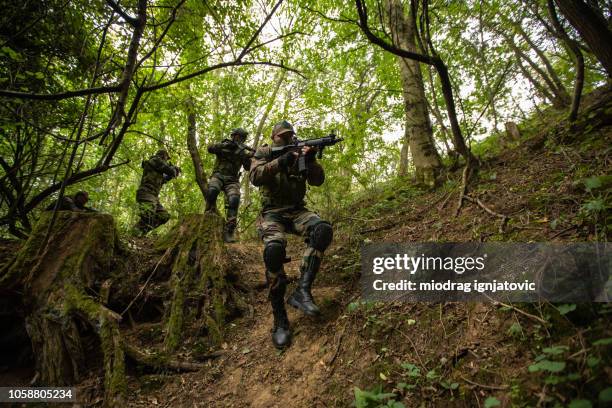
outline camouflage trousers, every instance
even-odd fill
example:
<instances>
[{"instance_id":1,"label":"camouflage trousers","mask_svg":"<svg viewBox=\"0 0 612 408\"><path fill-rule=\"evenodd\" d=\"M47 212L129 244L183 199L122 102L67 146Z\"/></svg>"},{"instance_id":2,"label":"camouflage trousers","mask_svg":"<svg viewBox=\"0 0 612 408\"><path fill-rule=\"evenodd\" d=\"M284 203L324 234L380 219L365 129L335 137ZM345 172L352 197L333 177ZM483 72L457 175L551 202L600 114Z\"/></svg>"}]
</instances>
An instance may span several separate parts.
<instances>
[{"instance_id":1,"label":"camouflage trousers","mask_svg":"<svg viewBox=\"0 0 612 408\"><path fill-rule=\"evenodd\" d=\"M300 270L306 267L310 262L312 257L322 259L324 253L315 249L309 245L310 235L311 228L323 220L315 213L304 208L300 209L292 209L277 209L263 212L259 217L257 221L257 230L260 237L265 244L272 241L280 242L285 248L287 244L286 233L303 236L307 246L303 254ZM280 272L284 274L284 271L268 271L273 274Z\"/></svg>"},{"instance_id":2,"label":"camouflage trousers","mask_svg":"<svg viewBox=\"0 0 612 408\"><path fill-rule=\"evenodd\" d=\"M240 185L238 180L233 177L224 176L218 173L214 173L209 180L209 191L212 189L219 191L217 192L223 191L225 195L225 204L228 218L228 222L235 222L236 220L238 208L237 207L238 200L234 206L230 206L230 196L235 196L240 197Z\"/></svg>"},{"instance_id":3,"label":"camouflage trousers","mask_svg":"<svg viewBox=\"0 0 612 408\"><path fill-rule=\"evenodd\" d=\"M170 219L170 215L166 209L162 206L157 197L137 197L140 219L135 228L144 234L166 223Z\"/></svg>"}]
</instances>

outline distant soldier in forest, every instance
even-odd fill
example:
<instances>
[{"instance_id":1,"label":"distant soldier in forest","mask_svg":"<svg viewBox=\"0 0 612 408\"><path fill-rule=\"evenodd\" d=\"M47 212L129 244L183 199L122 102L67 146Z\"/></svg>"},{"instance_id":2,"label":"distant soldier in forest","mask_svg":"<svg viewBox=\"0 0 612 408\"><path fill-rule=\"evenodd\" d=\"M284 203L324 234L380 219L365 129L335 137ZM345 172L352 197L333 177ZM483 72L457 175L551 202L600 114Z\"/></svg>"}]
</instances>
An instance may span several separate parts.
<instances>
[{"instance_id":1,"label":"distant soldier in forest","mask_svg":"<svg viewBox=\"0 0 612 408\"><path fill-rule=\"evenodd\" d=\"M234 235L237 223L237 217L240 200L240 194L239 173L241 166L248 172L251 160L253 156L254 150L244 144L248 135L247 131L241 128L237 128L232 130L230 135L231 139L226 139L219 143L208 146L208 152L216 155L216 160L211 178L210 177L206 199L206 211L215 211L217 198L220 192L224 190L227 219L224 230L224 241L230 243L236 241Z\"/></svg>"},{"instance_id":2,"label":"distant soldier in forest","mask_svg":"<svg viewBox=\"0 0 612 408\"><path fill-rule=\"evenodd\" d=\"M276 348L284 348L291 343L291 333L284 302L287 280L283 265L286 261L286 232L304 237L307 247L304 253L300 269L300 277L295 290L286 302L311 316L320 313L311 293L311 288L321 263L323 253L330 244L333 236L332 226L305 207L306 184L320 186L324 181L324 170L314 157L318 149L311 147L303 147L299 153L293 150L285 152L277 158L273 158L273 148L288 145L295 139L294 127L286 120L275 124L272 133L272 147L265 145L258 149L251 163L250 180L254 186L259 186L262 198L262 211L258 219L258 231L265 244L263 256L266 269L266 276L269 286L269 299L271 303L274 319L274 325L272 331L272 341ZM298 172L298 157L301 153L305 157L306 172Z\"/></svg>"},{"instance_id":3,"label":"distant soldier in forest","mask_svg":"<svg viewBox=\"0 0 612 408\"><path fill-rule=\"evenodd\" d=\"M89 194L85 191L79 191L73 195L68 195L62 197L58 205L58 200L53 201L50 205L46 207L45 211L51 211L55 210L56 205L58 211L76 211L95 212L95 210L85 206L89 200Z\"/></svg>"},{"instance_id":4,"label":"distant soldier in forest","mask_svg":"<svg viewBox=\"0 0 612 408\"><path fill-rule=\"evenodd\" d=\"M134 227L136 235L143 236L153 229L165 224L170 218L170 214L161 204L159 200L159 194L161 189L164 184L178 176L181 172L180 168L169 163L170 157L167 151L162 149L149 159L142 162L143 173L139 187L136 193L136 198L139 208L140 221Z\"/></svg>"}]
</instances>

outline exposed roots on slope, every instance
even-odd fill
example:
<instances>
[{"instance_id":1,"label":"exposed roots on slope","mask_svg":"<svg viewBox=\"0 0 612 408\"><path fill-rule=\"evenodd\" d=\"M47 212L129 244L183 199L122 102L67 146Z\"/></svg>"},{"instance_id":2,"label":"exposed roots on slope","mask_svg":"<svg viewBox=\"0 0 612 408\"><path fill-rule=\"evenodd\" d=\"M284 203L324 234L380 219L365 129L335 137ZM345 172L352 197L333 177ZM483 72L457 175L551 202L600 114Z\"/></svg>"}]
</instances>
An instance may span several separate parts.
<instances>
[{"instance_id":1,"label":"exposed roots on slope","mask_svg":"<svg viewBox=\"0 0 612 408\"><path fill-rule=\"evenodd\" d=\"M171 353L189 336L207 336L212 346L222 341L224 322L246 310L245 303L230 278L226 249L222 241L223 220L217 214L189 215L156 244L163 254L157 263L169 273L154 276L159 294L151 298L147 291L143 299L138 299L150 280L134 298L141 277L120 260L129 254L120 246L112 215L95 213L59 212L46 244L44 243L52 213L44 213L29 238L11 262L5 263L0 273L0 290L20 295L25 312L25 326L32 345L39 383L53 386L72 385L84 380L90 369L103 369L105 405L115 406L123 402L127 388L126 369L126 355L139 364L154 368L181 371L200 370L204 365L174 358ZM158 307L163 308L156 319L162 319L164 338L164 350L146 350L129 342L121 333L122 316L114 310L127 310L137 300L140 311ZM128 321L132 324L142 316L129 310ZM200 355L200 359L218 357L219 353ZM154 273L145 273L152 278Z\"/></svg>"},{"instance_id":2,"label":"exposed roots on slope","mask_svg":"<svg viewBox=\"0 0 612 408\"><path fill-rule=\"evenodd\" d=\"M105 377L105 391L107 403L112 404L122 398L126 388L124 357L119 326L120 316L104 306L93 294L99 282L111 276L115 254L120 251L113 218L107 214L60 212L46 244L41 248L51 217L51 213L44 213L29 238L12 263L1 273L0 284L5 287L20 287L23 291L23 302L26 308L26 328L31 341L41 383L58 386L74 384L84 377L88 344L84 340L84 332L93 331L102 354Z\"/></svg>"}]
</instances>

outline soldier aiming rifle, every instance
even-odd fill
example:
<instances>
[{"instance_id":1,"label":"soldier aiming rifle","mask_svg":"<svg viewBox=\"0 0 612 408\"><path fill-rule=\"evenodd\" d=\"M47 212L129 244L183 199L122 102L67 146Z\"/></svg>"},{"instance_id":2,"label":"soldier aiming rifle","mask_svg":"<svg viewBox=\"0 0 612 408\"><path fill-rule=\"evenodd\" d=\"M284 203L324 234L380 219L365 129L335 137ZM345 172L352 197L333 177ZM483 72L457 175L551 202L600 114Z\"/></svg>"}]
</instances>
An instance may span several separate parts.
<instances>
[{"instance_id":1,"label":"soldier aiming rifle","mask_svg":"<svg viewBox=\"0 0 612 408\"><path fill-rule=\"evenodd\" d=\"M139 208L140 221L134 227L136 235L143 236L153 229L165 224L170 218L170 214L162 205L159 200L160 191L163 185L169 181L177 177L181 173L181 169L177 166L173 165L169 162L170 157L167 151L162 149L149 159L142 162L143 173L140 184L136 194L136 198Z\"/></svg>"},{"instance_id":2,"label":"soldier aiming rifle","mask_svg":"<svg viewBox=\"0 0 612 408\"><path fill-rule=\"evenodd\" d=\"M216 159L212 175L210 179L206 196L206 211L215 211L217 198L220 192L224 190L225 196L226 210L227 218L224 230L224 241L229 243L236 242L234 235L237 224L237 217L240 201L240 194L239 173L242 166L247 172L250 167L251 159L255 150L245 145L246 140L248 133L245 129L237 128L231 131L230 135L231 139L226 139L219 143L208 146L208 152L216 155Z\"/></svg>"},{"instance_id":3,"label":"soldier aiming rifle","mask_svg":"<svg viewBox=\"0 0 612 408\"><path fill-rule=\"evenodd\" d=\"M296 140L293 126L287 120L275 124L272 133L273 146L265 145L258 149L252 160L250 174L251 183L260 188L262 199L262 211L257 221L258 231L265 244L263 255L274 321L272 332L272 341L275 347L282 348L289 346L291 341L291 331L284 303L287 280L284 269L287 241L284 234L289 233L303 236L307 245L300 268L300 277L295 290L286 302L308 315L316 315L320 312L312 297L311 288L321 264L323 253L331 243L333 235L332 225L307 209L304 201L307 185L321 186L325 180L323 167L316 160L317 150L320 154L325 146L333 145L343 140L331 135L324 138L302 141Z\"/></svg>"}]
</instances>

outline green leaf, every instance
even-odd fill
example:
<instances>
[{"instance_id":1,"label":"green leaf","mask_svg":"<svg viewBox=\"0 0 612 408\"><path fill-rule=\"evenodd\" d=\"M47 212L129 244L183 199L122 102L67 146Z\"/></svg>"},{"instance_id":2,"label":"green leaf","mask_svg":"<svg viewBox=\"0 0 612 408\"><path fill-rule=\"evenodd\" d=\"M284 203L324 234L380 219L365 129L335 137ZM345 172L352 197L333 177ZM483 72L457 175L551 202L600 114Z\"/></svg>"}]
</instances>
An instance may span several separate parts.
<instances>
[{"instance_id":1,"label":"green leaf","mask_svg":"<svg viewBox=\"0 0 612 408\"><path fill-rule=\"evenodd\" d=\"M570 312L575 310L576 308L576 304L564 304L556 307L559 312L561 315L565 315Z\"/></svg>"},{"instance_id":2,"label":"green leaf","mask_svg":"<svg viewBox=\"0 0 612 408\"><path fill-rule=\"evenodd\" d=\"M594 346L598 346L603 345L603 346L612 344L612 338L603 338L605 339L600 339L594 342L593 343Z\"/></svg>"},{"instance_id":3,"label":"green leaf","mask_svg":"<svg viewBox=\"0 0 612 408\"><path fill-rule=\"evenodd\" d=\"M551 375L547 377L546 378L544 381L546 384L555 385L563 383L567 381L567 377L563 376L559 376Z\"/></svg>"},{"instance_id":4,"label":"green leaf","mask_svg":"<svg viewBox=\"0 0 612 408\"><path fill-rule=\"evenodd\" d=\"M589 191L598 188L602 186L602 182L600 178L598 177L591 177L584 180L583 180L586 190Z\"/></svg>"},{"instance_id":5,"label":"green leaf","mask_svg":"<svg viewBox=\"0 0 612 408\"><path fill-rule=\"evenodd\" d=\"M592 406L591 402L589 400L581 399L576 399L574 400L573 400L569 403L568 408L591 408Z\"/></svg>"},{"instance_id":6,"label":"green leaf","mask_svg":"<svg viewBox=\"0 0 612 408\"><path fill-rule=\"evenodd\" d=\"M612 185L612 175L602 175L600 176L594 176L583 180L584 185L586 190L590 192L593 190L604 188L605 189Z\"/></svg>"},{"instance_id":7,"label":"green leaf","mask_svg":"<svg viewBox=\"0 0 612 408\"><path fill-rule=\"evenodd\" d=\"M603 211L606 207L605 203L604 203L603 199L599 198L595 199L594 199L587 202L582 206L586 211L591 212L598 212Z\"/></svg>"},{"instance_id":8,"label":"green leaf","mask_svg":"<svg viewBox=\"0 0 612 408\"><path fill-rule=\"evenodd\" d=\"M497 407L501 405L501 403L497 398L490 396L492 397L489 397L485 400L484 405L485 408L490 408Z\"/></svg>"},{"instance_id":9,"label":"green leaf","mask_svg":"<svg viewBox=\"0 0 612 408\"><path fill-rule=\"evenodd\" d=\"M23 59L21 55L20 54L9 47L5 46L0 49L0 50L3 54L7 55L10 59L17 61L22 61Z\"/></svg>"},{"instance_id":10,"label":"green leaf","mask_svg":"<svg viewBox=\"0 0 612 408\"><path fill-rule=\"evenodd\" d=\"M507 333L508 335L513 336L517 336L522 333L522 328L520 324L521 323L515 322L508 328Z\"/></svg>"},{"instance_id":11,"label":"green leaf","mask_svg":"<svg viewBox=\"0 0 612 408\"><path fill-rule=\"evenodd\" d=\"M551 361L544 359L528 367L528 371L531 372L546 371L554 373L560 372L564 370L566 363L564 362Z\"/></svg>"},{"instance_id":12,"label":"green leaf","mask_svg":"<svg viewBox=\"0 0 612 408\"><path fill-rule=\"evenodd\" d=\"M552 355L558 355L562 354L568 350L569 348L566 346L552 346L554 347L544 348L542 351L547 354Z\"/></svg>"},{"instance_id":13,"label":"green leaf","mask_svg":"<svg viewBox=\"0 0 612 408\"><path fill-rule=\"evenodd\" d=\"M612 387L608 387L600 392L599 395L599 401L604 402L612 402Z\"/></svg>"},{"instance_id":14,"label":"green leaf","mask_svg":"<svg viewBox=\"0 0 612 408\"><path fill-rule=\"evenodd\" d=\"M591 368L593 368L598 365L601 360L599 360L601 359L594 356L589 356L587 359L587 365Z\"/></svg>"},{"instance_id":15,"label":"green leaf","mask_svg":"<svg viewBox=\"0 0 612 408\"><path fill-rule=\"evenodd\" d=\"M420 369L415 365L411 363L402 363L401 366L406 372L406 376L407 375L414 378L420 376Z\"/></svg>"},{"instance_id":16,"label":"green leaf","mask_svg":"<svg viewBox=\"0 0 612 408\"><path fill-rule=\"evenodd\" d=\"M359 302L352 302L348 304L347 309L348 312L351 313L355 312L358 308L359 308L360 304Z\"/></svg>"},{"instance_id":17,"label":"green leaf","mask_svg":"<svg viewBox=\"0 0 612 408\"><path fill-rule=\"evenodd\" d=\"M433 380L437 378L438 376L435 369L434 369L430 371L426 374L427 379Z\"/></svg>"}]
</instances>

